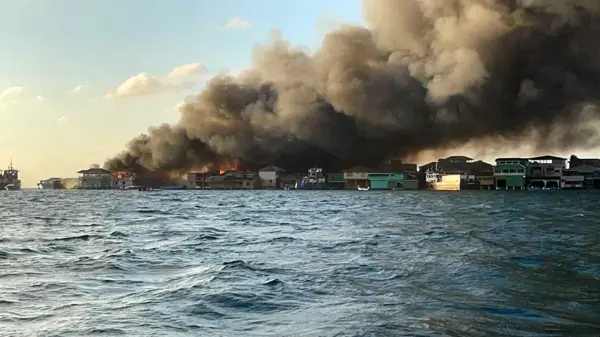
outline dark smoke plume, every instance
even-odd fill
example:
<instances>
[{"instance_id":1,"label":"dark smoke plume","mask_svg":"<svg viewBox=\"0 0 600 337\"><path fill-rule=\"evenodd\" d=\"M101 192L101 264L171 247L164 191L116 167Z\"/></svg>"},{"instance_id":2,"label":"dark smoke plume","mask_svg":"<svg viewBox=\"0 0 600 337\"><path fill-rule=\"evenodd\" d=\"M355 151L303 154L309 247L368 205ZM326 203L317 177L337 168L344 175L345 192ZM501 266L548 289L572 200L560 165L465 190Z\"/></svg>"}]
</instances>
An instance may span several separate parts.
<instances>
[{"instance_id":1,"label":"dark smoke plume","mask_svg":"<svg viewBox=\"0 0 600 337\"><path fill-rule=\"evenodd\" d=\"M222 162L235 157L248 166L275 164L291 169L303 170L312 164L336 170L357 164L372 165L391 155L409 157L429 149L450 148L472 140L487 140L482 146L494 146L489 140L526 142L540 150L556 150L599 145L598 133L591 123L600 117L600 0L366 0L363 14L371 27L345 27L327 34L318 52L311 56L275 36L267 47L257 48L252 69L237 77L219 76L211 80L200 94L181 108L181 119L176 126L162 125L131 141L123 154L107 161L106 168L140 167L157 171L175 170L203 166L213 169Z\"/></svg>"}]
</instances>

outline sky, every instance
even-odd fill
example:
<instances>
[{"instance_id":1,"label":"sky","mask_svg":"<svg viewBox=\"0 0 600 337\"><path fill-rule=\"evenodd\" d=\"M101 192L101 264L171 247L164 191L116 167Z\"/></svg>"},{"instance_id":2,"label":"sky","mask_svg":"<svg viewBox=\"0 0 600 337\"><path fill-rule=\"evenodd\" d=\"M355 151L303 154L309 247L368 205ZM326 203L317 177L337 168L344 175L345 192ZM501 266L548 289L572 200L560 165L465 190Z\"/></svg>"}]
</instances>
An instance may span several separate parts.
<instances>
[{"instance_id":1,"label":"sky","mask_svg":"<svg viewBox=\"0 0 600 337\"><path fill-rule=\"evenodd\" d=\"M275 29L295 45L312 50L317 49L326 31L343 23L361 23L360 0L314 0L292 1L264 0L168 0L0 0L0 148L0 169L7 167L11 158L20 175L24 187L35 187L40 180L52 177L77 177L76 171L98 164L122 150L131 138L146 131L149 126L176 122L180 116L176 105L188 96L198 94L210 77L223 72L234 73L251 65L253 46L267 42L271 31Z\"/></svg>"},{"instance_id":2,"label":"sky","mask_svg":"<svg viewBox=\"0 0 600 337\"><path fill-rule=\"evenodd\" d=\"M219 73L235 73L251 65L254 45L267 43L272 30L277 30L295 46L316 51L326 32L342 24L362 24L360 0L314 0L292 1L268 0L86 0L0 0L0 150L0 170L8 165L11 159L20 173L23 187L35 187L40 180L52 177L77 177L76 172L93 164L102 165L106 159L122 151L129 140L153 126L163 123L175 123L179 118L178 104L190 95L198 95L209 78ZM534 153L524 153L522 149L507 149L506 156L541 155ZM474 156L467 147L451 153ZM593 153L577 152L582 157L598 155ZM492 163L494 158L479 157ZM564 157L571 153L553 153Z\"/></svg>"}]
</instances>

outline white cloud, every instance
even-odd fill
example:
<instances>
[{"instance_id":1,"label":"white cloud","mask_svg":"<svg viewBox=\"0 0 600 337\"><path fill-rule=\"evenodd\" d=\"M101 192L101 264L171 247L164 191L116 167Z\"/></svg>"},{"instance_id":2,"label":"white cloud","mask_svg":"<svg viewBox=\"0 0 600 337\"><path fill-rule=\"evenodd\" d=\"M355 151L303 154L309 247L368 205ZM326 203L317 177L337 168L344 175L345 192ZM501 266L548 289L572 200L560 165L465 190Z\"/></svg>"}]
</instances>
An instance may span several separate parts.
<instances>
[{"instance_id":1,"label":"white cloud","mask_svg":"<svg viewBox=\"0 0 600 337\"><path fill-rule=\"evenodd\" d=\"M205 67L199 63L191 63L174 68L168 75L167 77L171 79L182 78L192 76L196 76L205 73L206 71Z\"/></svg>"},{"instance_id":2,"label":"white cloud","mask_svg":"<svg viewBox=\"0 0 600 337\"><path fill-rule=\"evenodd\" d=\"M13 104L17 102L21 96L24 90L24 88L20 86L13 86L7 88L0 92L0 107L9 106L7 105Z\"/></svg>"},{"instance_id":3,"label":"white cloud","mask_svg":"<svg viewBox=\"0 0 600 337\"><path fill-rule=\"evenodd\" d=\"M117 96L141 96L153 94L158 92L162 90L164 85L158 78L147 73L140 73L136 75L131 77L117 87L115 94Z\"/></svg>"},{"instance_id":4,"label":"white cloud","mask_svg":"<svg viewBox=\"0 0 600 337\"><path fill-rule=\"evenodd\" d=\"M74 87L71 91L73 93L78 93L82 91L85 87L84 85L78 85Z\"/></svg>"},{"instance_id":5,"label":"white cloud","mask_svg":"<svg viewBox=\"0 0 600 337\"><path fill-rule=\"evenodd\" d=\"M206 74L206 68L199 63L192 63L173 68L164 80L156 76L143 72L129 78L119 85L115 90L108 93L105 98L109 99L121 97L148 96L171 90L178 90L197 83L201 74Z\"/></svg>"},{"instance_id":6,"label":"white cloud","mask_svg":"<svg viewBox=\"0 0 600 337\"><path fill-rule=\"evenodd\" d=\"M69 116L62 116L58 118L56 122L57 124L61 124L65 123L68 117Z\"/></svg>"},{"instance_id":7,"label":"white cloud","mask_svg":"<svg viewBox=\"0 0 600 337\"><path fill-rule=\"evenodd\" d=\"M237 16L230 18L226 24L225 27L229 29L244 29L248 28L252 26L252 23L241 18Z\"/></svg>"}]
</instances>

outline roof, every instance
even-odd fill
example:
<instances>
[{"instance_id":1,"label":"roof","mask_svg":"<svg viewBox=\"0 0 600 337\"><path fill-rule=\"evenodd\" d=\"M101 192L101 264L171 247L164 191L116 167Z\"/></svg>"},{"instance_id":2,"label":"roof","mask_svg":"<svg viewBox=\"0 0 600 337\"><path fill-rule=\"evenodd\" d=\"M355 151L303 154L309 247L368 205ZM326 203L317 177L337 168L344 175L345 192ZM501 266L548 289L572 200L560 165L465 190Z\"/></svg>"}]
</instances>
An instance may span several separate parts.
<instances>
[{"instance_id":1,"label":"roof","mask_svg":"<svg viewBox=\"0 0 600 337\"><path fill-rule=\"evenodd\" d=\"M374 171L376 171L372 169L364 166L357 166L344 170L343 171L343 172L348 173L368 173Z\"/></svg>"},{"instance_id":2,"label":"roof","mask_svg":"<svg viewBox=\"0 0 600 337\"><path fill-rule=\"evenodd\" d=\"M496 158L495 161L525 161L529 159L527 158L521 158L515 157L513 158L509 157L507 158Z\"/></svg>"},{"instance_id":3,"label":"roof","mask_svg":"<svg viewBox=\"0 0 600 337\"><path fill-rule=\"evenodd\" d=\"M446 158L443 160L456 161L470 161L474 159L464 156L450 156Z\"/></svg>"},{"instance_id":4,"label":"roof","mask_svg":"<svg viewBox=\"0 0 600 337\"><path fill-rule=\"evenodd\" d=\"M220 175L222 176L239 175L243 173L242 171L238 170L225 170L227 171L223 171Z\"/></svg>"},{"instance_id":5,"label":"roof","mask_svg":"<svg viewBox=\"0 0 600 337\"><path fill-rule=\"evenodd\" d=\"M566 158L564 158L548 155L543 155L545 156L541 156L529 158L527 159L531 160L566 160Z\"/></svg>"},{"instance_id":6,"label":"roof","mask_svg":"<svg viewBox=\"0 0 600 337\"><path fill-rule=\"evenodd\" d=\"M600 171L600 168L598 167L593 166L589 165L582 165L571 168L570 167L567 171L571 172L584 173L592 173L598 171Z\"/></svg>"},{"instance_id":7,"label":"roof","mask_svg":"<svg viewBox=\"0 0 600 337\"><path fill-rule=\"evenodd\" d=\"M521 164L519 163L515 164L507 163L499 163L494 167L516 167L514 166L526 168L526 165Z\"/></svg>"},{"instance_id":8,"label":"roof","mask_svg":"<svg viewBox=\"0 0 600 337\"><path fill-rule=\"evenodd\" d=\"M89 169L81 170L76 173L80 174L112 174L112 172L104 169L98 168L91 168Z\"/></svg>"},{"instance_id":9,"label":"roof","mask_svg":"<svg viewBox=\"0 0 600 337\"><path fill-rule=\"evenodd\" d=\"M283 168L276 166L268 166L259 170L259 172L286 172Z\"/></svg>"},{"instance_id":10,"label":"roof","mask_svg":"<svg viewBox=\"0 0 600 337\"><path fill-rule=\"evenodd\" d=\"M487 172L493 172L493 165L487 163L480 160L472 162L455 162L444 160L437 162L437 169L446 172L468 172L472 174L482 173ZM436 162L432 162L427 164L420 167L421 172L427 169L432 169L436 167Z\"/></svg>"},{"instance_id":11,"label":"roof","mask_svg":"<svg viewBox=\"0 0 600 337\"><path fill-rule=\"evenodd\" d=\"M579 158L575 157L570 160L571 164L573 164L577 163L578 165L575 166L587 165L592 166L596 166L600 167L600 159L596 158Z\"/></svg>"}]
</instances>

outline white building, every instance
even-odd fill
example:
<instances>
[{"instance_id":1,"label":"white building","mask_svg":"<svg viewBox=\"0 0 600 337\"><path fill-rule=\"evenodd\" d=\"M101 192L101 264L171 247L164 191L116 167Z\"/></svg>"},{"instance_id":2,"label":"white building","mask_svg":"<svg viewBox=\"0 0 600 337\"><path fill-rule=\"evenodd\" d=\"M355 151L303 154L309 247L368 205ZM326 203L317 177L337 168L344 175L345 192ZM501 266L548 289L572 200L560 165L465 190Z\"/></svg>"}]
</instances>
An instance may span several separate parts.
<instances>
[{"instance_id":1,"label":"white building","mask_svg":"<svg viewBox=\"0 0 600 337\"><path fill-rule=\"evenodd\" d=\"M78 181L78 189L112 189L112 172L99 168L90 168L90 169L78 171L79 176Z\"/></svg>"},{"instance_id":2,"label":"white building","mask_svg":"<svg viewBox=\"0 0 600 337\"><path fill-rule=\"evenodd\" d=\"M135 181L136 177L135 173L126 171L121 171L117 172L112 173L112 180L113 188L118 189L125 189L134 186Z\"/></svg>"},{"instance_id":3,"label":"white building","mask_svg":"<svg viewBox=\"0 0 600 337\"><path fill-rule=\"evenodd\" d=\"M259 170L259 176L262 182L262 187L268 189L273 189L280 188L280 174L285 172L285 170L279 167L275 166L268 166Z\"/></svg>"}]
</instances>

